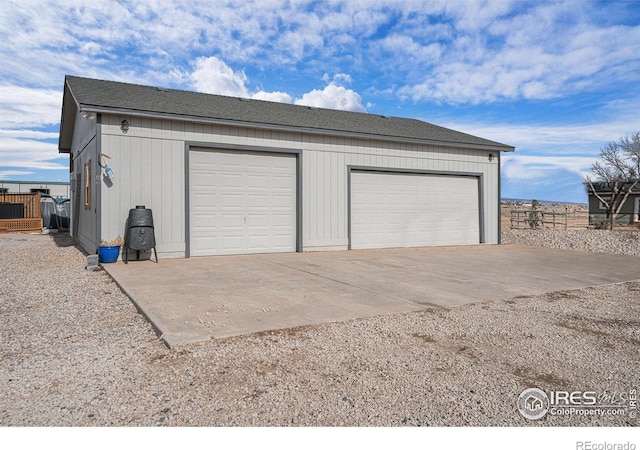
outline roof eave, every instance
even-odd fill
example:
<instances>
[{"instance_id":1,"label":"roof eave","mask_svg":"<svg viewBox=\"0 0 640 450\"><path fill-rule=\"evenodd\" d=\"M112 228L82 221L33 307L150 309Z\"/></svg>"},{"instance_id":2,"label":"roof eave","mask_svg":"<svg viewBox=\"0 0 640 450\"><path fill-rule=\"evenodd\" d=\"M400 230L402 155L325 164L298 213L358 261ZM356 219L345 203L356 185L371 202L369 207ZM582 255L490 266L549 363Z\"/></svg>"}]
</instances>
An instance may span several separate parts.
<instances>
[{"instance_id":1,"label":"roof eave","mask_svg":"<svg viewBox=\"0 0 640 450\"><path fill-rule=\"evenodd\" d=\"M70 153L73 136L73 131L75 124L75 120L79 105L72 92L65 77L60 126L58 148L59 153Z\"/></svg>"}]
</instances>

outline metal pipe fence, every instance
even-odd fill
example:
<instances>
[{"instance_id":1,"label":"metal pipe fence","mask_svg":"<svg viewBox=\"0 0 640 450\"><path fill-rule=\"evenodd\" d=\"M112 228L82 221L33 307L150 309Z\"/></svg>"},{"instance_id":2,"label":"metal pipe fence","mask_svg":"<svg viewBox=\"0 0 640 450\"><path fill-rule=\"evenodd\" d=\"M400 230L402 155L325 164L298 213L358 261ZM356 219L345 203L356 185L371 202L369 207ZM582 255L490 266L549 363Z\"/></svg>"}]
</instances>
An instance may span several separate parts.
<instances>
[{"instance_id":1,"label":"metal pipe fence","mask_svg":"<svg viewBox=\"0 0 640 450\"><path fill-rule=\"evenodd\" d=\"M564 211L551 210L531 209L522 210L518 209L510 209L510 225L511 229L535 229L539 228L552 229L561 229L566 230L570 227L584 226L588 226L588 214L565 208Z\"/></svg>"}]
</instances>

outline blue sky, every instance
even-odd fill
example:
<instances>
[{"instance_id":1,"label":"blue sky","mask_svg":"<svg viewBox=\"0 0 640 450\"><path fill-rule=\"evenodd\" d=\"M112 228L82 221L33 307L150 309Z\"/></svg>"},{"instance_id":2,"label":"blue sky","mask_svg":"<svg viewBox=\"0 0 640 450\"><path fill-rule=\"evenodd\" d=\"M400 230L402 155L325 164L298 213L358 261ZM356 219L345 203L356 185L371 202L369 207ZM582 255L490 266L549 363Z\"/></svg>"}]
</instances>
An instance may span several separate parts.
<instances>
[{"instance_id":1,"label":"blue sky","mask_svg":"<svg viewBox=\"0 0 640 450\"><path fill-rule=\"evenodd\" d=\"M587 200L582 181L604 144L640 130L640 1L334 1L138 1L134 2L2 0L0 8L0 180L68 181L68 157L56 152L64 74L221 94L416 118L515 146L516 152L502 156L502 197L583 202Z\"/></svg>"}]
</instances>

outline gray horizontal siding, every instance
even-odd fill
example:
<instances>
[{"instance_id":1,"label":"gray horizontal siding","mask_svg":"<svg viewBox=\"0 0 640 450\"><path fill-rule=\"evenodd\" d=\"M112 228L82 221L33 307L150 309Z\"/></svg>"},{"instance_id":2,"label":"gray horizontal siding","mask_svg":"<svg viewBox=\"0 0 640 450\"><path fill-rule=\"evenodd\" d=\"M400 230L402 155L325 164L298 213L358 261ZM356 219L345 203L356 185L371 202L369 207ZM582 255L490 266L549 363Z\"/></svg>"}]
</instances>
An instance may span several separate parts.
<instances>
[{"instance_id":1,"label":"gray horizontal siding","mask_svg":"<svg viewBox=\"0 0 640 450\"><path fill-rule=\"evenodd\" d=\"M296 149L302 151L302 233L304 250L346 249L348 244L347 227L347 166L352 165L450 172L482 173L485 211L484 224L486 243L498 243L498 203L499 167L496 158L490 163L485 150L459 149L403 142L402 143L245 128L169 120L104 114L102 128L102 151L112 157L109 162L117 177L111 186L102 183L103 212L102 217L102 236L122 234L129 209L141 204L153 209L159 253L164 257L185 255L185 181L184 154L186 142L200 143L208 147L217 143L228 145ZM121 132L120 125L123 119L129 120L130 128L126 135Z\"/></svg>"}]
</instances>

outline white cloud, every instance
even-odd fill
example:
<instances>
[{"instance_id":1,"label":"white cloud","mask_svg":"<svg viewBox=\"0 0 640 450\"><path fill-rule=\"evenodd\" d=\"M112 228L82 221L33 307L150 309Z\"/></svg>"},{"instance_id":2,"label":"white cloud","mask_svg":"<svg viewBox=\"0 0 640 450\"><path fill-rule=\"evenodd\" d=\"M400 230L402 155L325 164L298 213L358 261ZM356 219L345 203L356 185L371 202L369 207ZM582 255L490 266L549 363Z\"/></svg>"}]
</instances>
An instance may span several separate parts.
<instances>
[{"instance_id":1,"label":"white cloud","mask_svg":"<svg viewBox=\"0 0 640 450\"><path fill-rule=\"evenodd\" d=\"M58 153L57 145L50 143L27 139L2 138L0 141L0 167L24 168L28 168L32 170L55 170L68 168L69 155L62 155Z\"/></svg>"},{"instance_id":2,"label":"white cloud","mask_svg":"<svg viewBox=\"0 0 640 450\"><path fill-rule=\"evenodd\" d=\"M638 71L637 49L640 44L640 27L608 26L605 20L595 20L594 15L617 6L562 2L471 1L467 2L317 2L258 2L232 1L224 3L158 1L137 3L80 0L64 5L5 0L0 21L0 77L15 83L22 82L60 88L64 73L155 84L195 83L203 92L215 91L228 95L249 96L243 70L225 74L219 66L216 80L209 73L216 61L203 57L190 80L184 63L200 55L216 54L219 62L292 70L313 70L323 65L337 72L344 63L356 68L392 66L404 86L395 89L402 98L451 103L491 102L502 99L547 99L609 83Z\"/></svg>"},{"instance_id":3,"label":"white cloud","mask_svg":"<svg viewBox=\"0 0 640 450\"><path fill-rule=\"evenodd\" d=\"M286 103L332 109L365 112L361 96L353 90L345 88L342 84L349 83L353 81L350 75L343 73L337 73L323 90L315 89L302 95L302 97L294 100L290 94L279 91L269 92L261 90L252 94L247 86L249 80L243 71L235 71L223 61L216 57L200 57L194 63L194 70L190 77L196 90L202 92ZM326 73L322 78L325 82L330 79Z\"/></svg>"},{"instance_id":4,"label":"white cloud","mask_svg":"<svg viewBox=\"0 0 640 450\"><path fill-rule=\"evenodd\" d=\"M533 179L549 177L553 171L561 170L576 173L583 179L590 171L591 166L595 158L587 157L555 156L546 156L518 155L508 154L501 157L502 168L501 175L511 179Z\"/></svg>"},{"instance_id":5,"label":"white cloud","mask_svg":"<svg viewBox=\"0 0 640 450\"><path fill-rule=\"evenodd\" d=\"M618 131L621 124L617 122L608 124L590 125L560 125L556 126L532 124L495 124L464 122L449 122L441 125L468 133L512 145L518 149L523 148L538 148L550 146L557 146L588 145L593 147L597 150L600 143L616 139L619 135Z\"/></svg>"},{"instance_id":6,"label":"white cloud","mask_svg":"<svg viewBox=\"0 0 640 450\"><path fill-rule=\"evenodd\" d=\"M409 63L432 64L439 60L442 54L443 46L437 42L422 44L416 41L413 37L396 32L391 35L383 39L380 44L381 48L392 54L400 54L404 55L402 63L405 64Z\"/></svg>"},{"instance_id":7,"label":"white cloud","mask_svg":"<svg viewBox=\"0 0 640 450\"><path fill-rule=\"evenodd\" d=\"M501 158L502 166L502 176L508 179L519 180L552 179L554 174L562 171L572 173L582 179L589 174L591 166L599 157L599 150L608 143L629 134L635 130L640 130L640 119L627 108L632 106L624 103L610 122L603 122L596 124L573 124L556 126L532 124L491 124L475 122L451 122L442 124L443 126L511 145L516 147L515 153L504 153Z\"/></svg>"},{"instance_id":8,"label":"white cloud","mask_svg":"<svg viewBox=\"0 0 640 450\"><path fill-rule=\"evenodd\" d=\"M451 2L445 1L440 4L444 6L445 12L449 15L455 17L459 28L468 31L481 31L490 27L503 16L509 13L513 10L514 0L508 0L493 1L487 0L474 0L465 2Z\"/></svg>"},{"instance_id":9,"label":"white cloud","mask_svg":"<svg viewBox=\"0 0 640 450\"><path fill-rule=\"evenodd\" d=\"M323 108L359 112L365 112L365 108L362 103L362 97L356 92L341 85L344 83L350 83L353 81L350 75L342 73L335 74L332 81L322 90L315 89L306 93L300 98L294 101L295 104ZM330 79L327 73L321 78L326 82Z\"/></svg>"},{"instance_id":10,"label":"white cloud","mask_svg":"<svg viewBox=\"0 0 640 450\"><path fill-rule=\"evenodd\" d=\"M351 84L353 81L352 77L348 74L342 73L337 73L339 74L335 74L333 78L333 82L338 85L342 86L346 84ZM328 74L323 75L323 81L329 79Z\"/></svg>"},{"instance_id":11,"label":"white cloud","mask_svg":"<svg viewBox=\"0 0 640 450\"><path fill-rule=\"evenodd\" d=\"M399 65L409 72L412 81L397 90L400 97L415 100L450 103L478 103L498 101L504 99L549 99L608 86L616 79L622 80L640 69L640 63L635 55L640 44L640 26L607 26L589 16L588 5L564 2L532 3L518 5L504 2L450 2L452 6L445 9L443 20L451 23L456 32L450 39L443 41L434 40L409 30L399 35L389 36L382 44L396 56ZM417 65L420 70L413 70L406 65ZM434 43L441 45L436 51Z\"/></svg>"},{"instance_id":12,"label":"white cloud","mask_svg":"<svg viewBox=\"0 0 640 450\"><path fill-rule=\"evenodd\" d=\"M239 97L250 97L249 93L245 85L247 81L245 73L241 71L236 72L225 63L216 57L200 57L194 63L195 69L191 75L192 82L196 90L200 92Z\"/></svg>"},{"instance_id":13,"label":"white cloud","mask_svg":"<svg viewBox=\"0 0 640 450\"><path fill-rule=\"evenodd\" d=\"M323 47L324 39L320 34L312 32L312 28L307 28L303 30L286 31L282 35L278 37L277 44L278 48L284 48L288 49L288 52L293 60L301 60L310 49L319 49Z\"/></svg>"},{"instance_id":14,"label":"white cloud","mask_svg":"<svg viewBox=\"0 0 640 450\"><path fill-rule=\"evenodd\" d=\"M14 170L0 170L0 179L5 180L10 180L14 177L22 177L24 176L33 174L35 172L30 171Z\"/></svg>"},{"instance_id":15,"label":"white cloud","mask_svg":"<svg viewBox=\"0 0 640 450\"><path fill-rule=\"evenodd\" d=\"M277 91L271 92L259 91L251 96L253 99L269 101L283 103L292 103L293 99L288 93Z\"/></svg>"},{"instance_id":16,"label":"white cloud","mask_svg":"<svg viewBox=\"0 0 640 450\"><path fill-rule=\"evenodd\" d=\"M41 89L33 89L17 86L4 85L0 87L0 167L5 169L10 167L23 170L2 170L2 177L28 175L35 169L63 169L68 167L68 157L59 155L56 144L42 142L48 139L57 139L58 133L39 129L59 122L62 100L62 95L60 91Z\"/></svg>"},{"instance_id":17,"label":"white cloud","mask_svg":"<svg viewBox=\"0 0 640 450\"><path fill-rule=\"evenodd\" d=\"M0 128L35 127L58 123L60 119L62 100L62 94L61 90L54 90L30 88L8 85L0 86Z\"/></svg>"},{"instance_id":18,"label":"white cloud","mask_svg":"<svg viewBox=\"0 0 640 450\"><path fill-rule=\"evenodd\" d=\"M340 110L360 112L364 112L365 108L362 104L362 97L354 91L337 85L334 81L321 90L316 89L304 94L301 98L296 100L294 104L302 105Z\"/></svg>"},{"instance_id":19,"label":"white cloud","mask_svg":"<svg viewBox=\"0 0 640 450\"><path fill-rule=\"evenodd\" d=\"M291 66L316 53L327 59L351 51L360 36L373 33L379 23L384 23L390 13L377 5L320 3L312 7L306 2L258 2L234 1L213 3L204 1L180 2L169 0L156 0L152 2L133 2L78 0L63 4L4 0L0 17L0 77L14 82L35 83L42 86L60 87L65 73L99 78L131 81L142 76L147 80L177 80L173 77L163 78L177 67L185 72L185 62L193 60L195 56L215 54L222 60L234 63L279 67Z\"/></svg>"},{"instance_id":20,"label":"white cloud","mask_svg":"<svg viewBox=\"0 0 640 450\"><path fill-rule=\"evenodd\" d=\"M22 138L39 139L37 140L46 139L58 139L59 135L59 132L49 132L33 130L25 129L16 129L10 130L4 129L0 129L0 138Z\"/></svg>"},{"instance_id":21,"label":"white cloud","mask_svg":"<svg viewBox=\"0 0 640 450\"><path fill-rule=\"evenodd\" d=\"M65 5L4 0L0 26L0 56L4 62L0 73L14 81L36 82L45 86L61 85L62 75L68 73L111 79L144 75L158 79L197 55L215 54L226 62L282 67L303 62L311 66L317 58L359 65L378 64L408 71L415 76L401 93L416 99L432 98L456 102L519 96L526 98L543 98L560 94L562 85L598 81L584 79L633 59L638 42L638 28L598 25L590 16L589 6L572 2L523 3L510 1L426 2L258 2L232 1L223 3L158 1L135 3L81 0ZM465 77L481 79L467 87L460 81ZM358 45L374 36L368 47ZM497 73L501 75L496 87L492 85ZM516 61L508 61L515 55L521 57ZM506 93L498 90L506 83ZM384 30L379 40L375 33Z\"/></svg>"}]
</instances>

